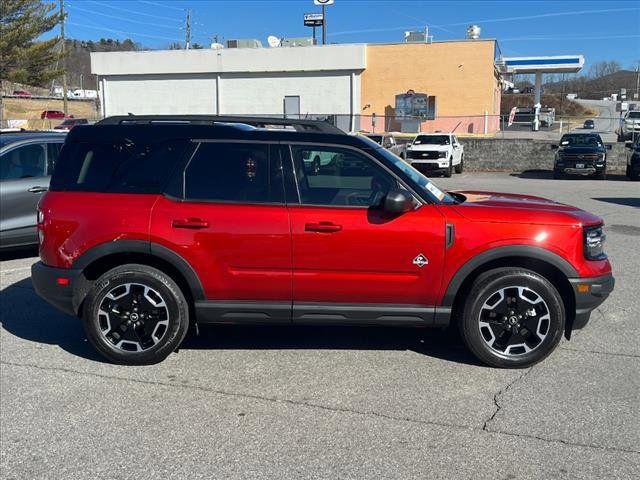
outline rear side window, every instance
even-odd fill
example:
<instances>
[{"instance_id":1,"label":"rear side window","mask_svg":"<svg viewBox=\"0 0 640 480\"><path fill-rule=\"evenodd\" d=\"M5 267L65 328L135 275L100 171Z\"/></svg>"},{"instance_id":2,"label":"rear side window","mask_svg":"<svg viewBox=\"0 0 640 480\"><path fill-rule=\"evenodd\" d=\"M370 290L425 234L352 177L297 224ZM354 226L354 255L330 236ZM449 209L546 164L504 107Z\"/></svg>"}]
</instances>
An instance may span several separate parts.
<instances>
[{"instance_id":1,"label":"rear side window","mask_svg":"<svg viewBox=\"0 0 640 480\"><path fill-rule=\"evenodd\" d=\"M45 176L47 171L47 145L43 143L39 144L30 144L17 147L7 152L0 157L0 180L13 180L25 178Z\"/></svg>"},{"instance_id":2,"label":"rear side window","mask_svg":"<svg viewBox=\"0 0 640 480\"><path fill-rule=\"evenodd\" d=\"M176 140L151 144L124 140L119 142L101 144L97 143L68 143L64 145L54 171L50 187L51 191L79 191L111 193L146 193L150 194L161 193L176 164L182 157L188 145L187 140Z\"/></svg>"},{"instance_id":3,"label":"rear side window","mask_svg":"<svg viewBox=\"0 0 640 480\"><path fill-rule=\"evenodd\" d=\"M281 164L279 155L270 155L270 148L268 144L202 142L183 173L184 199L190 201L202 201L248 203L284 203L284 189Z\"/></svg>"}]
</instances>

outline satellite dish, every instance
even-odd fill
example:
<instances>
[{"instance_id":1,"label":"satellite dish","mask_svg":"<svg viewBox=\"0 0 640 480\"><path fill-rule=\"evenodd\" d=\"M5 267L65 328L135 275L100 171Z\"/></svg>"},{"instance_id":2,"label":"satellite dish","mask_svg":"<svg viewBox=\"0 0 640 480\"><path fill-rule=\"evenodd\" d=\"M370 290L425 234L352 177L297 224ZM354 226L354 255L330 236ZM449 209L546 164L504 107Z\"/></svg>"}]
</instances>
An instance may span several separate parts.
<instances>
[{"instance_id":1,"label":"satellite dish","mask_svg":"<svg viewBox=\"0 0 640 480\"><path fill-rule=\"evenodd\" d=\"M212 43L210 47L212 49L216 50L220 50L224 48L224 45L220 43Z\"/></svg>"},{"instance_id":2,"label":"satellite dish","mask_svg":"<svg viewBox=\"0 0 640 480\"><path fill-rule=\"evenodd\" d=\"M275 36L271 35L267 38L268 45L273 48L274 47L279 47L281 44L281 39Z\"/></svg>"}]
</instances>

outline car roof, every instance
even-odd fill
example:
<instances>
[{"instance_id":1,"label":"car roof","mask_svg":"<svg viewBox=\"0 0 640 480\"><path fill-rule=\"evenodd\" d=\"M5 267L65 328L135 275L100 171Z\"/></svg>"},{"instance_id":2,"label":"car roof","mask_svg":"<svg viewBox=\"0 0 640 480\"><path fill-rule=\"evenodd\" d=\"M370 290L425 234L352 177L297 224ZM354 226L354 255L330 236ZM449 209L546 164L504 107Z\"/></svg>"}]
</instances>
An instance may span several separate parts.
<instances>
[{"instance_id":1,"label":"car roof","mask_svg":"<svg viewBox=\"0 0 640 480\"><path fill-rule=\"evenodd\" d=\"M38 140L55 139L64 139L67 133L55 132L29 131L25 131L23 132L9 132L0 134L0 147L26 140L30 140L34 139Z\"/></svg>"},{"instance_id":2,"label":"car roof","mask_svg":"<svg viewBox=\"0 0 640 480\"><path fill-rule=\"evenodd\" d=\"M428 132L421 132L416 135L421 136L449 136L454 135L453 133L445 132L432 133L432 132L426 133Z\"/></svg>"},{"instance_id":3,"label":"car roof","mask_svg":"<svg viewBox=\"0 0 640 480\"><path fill-rule=\"evenodd\" d=\"M205 140L226 140L280 142L326 143L350 146L361 148L371 148L371 144L361 136L347 135L343 133L332 133L308 131L298 131L282 128L256 128L249 125L220 123L214 125L198 124L164 123L104 124L99 123L92 125L77 125L68 133L67 142L96 142L103 143L113 141L119 141L127 138L150 143L182 139Z\"/></svg>"}]
</instances>

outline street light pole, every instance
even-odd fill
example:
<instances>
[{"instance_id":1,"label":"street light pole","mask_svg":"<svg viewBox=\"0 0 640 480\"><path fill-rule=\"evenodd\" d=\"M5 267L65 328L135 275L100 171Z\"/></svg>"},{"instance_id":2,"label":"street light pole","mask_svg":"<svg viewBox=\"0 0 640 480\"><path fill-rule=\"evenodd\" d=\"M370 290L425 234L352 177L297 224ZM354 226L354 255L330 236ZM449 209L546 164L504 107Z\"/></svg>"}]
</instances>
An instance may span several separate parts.
<instances>
[{"instance_id":1,"label":"street light pole","mask_svg":"<svg viewBox=\"0 0 640 480\"><path fill-rule=\"evenodd\" d=\"M324 46L326 43L326 22L327 24L326 15L326 7L323 3L322 8L323 21L322 30L322 42Z\"/></svg>"}]
</instances>

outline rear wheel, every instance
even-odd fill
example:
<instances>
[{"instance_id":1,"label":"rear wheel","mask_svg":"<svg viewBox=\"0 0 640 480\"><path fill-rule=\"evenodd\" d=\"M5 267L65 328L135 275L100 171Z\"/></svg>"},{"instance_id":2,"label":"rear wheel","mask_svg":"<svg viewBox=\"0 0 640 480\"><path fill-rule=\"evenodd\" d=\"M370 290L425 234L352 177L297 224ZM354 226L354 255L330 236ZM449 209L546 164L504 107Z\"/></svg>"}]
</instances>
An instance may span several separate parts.
<instances>
[{"instance_id":1,"label":"rear wheel","mask_svg":"<svg viewBox=\"0 0 640 480\"><path fill-rule=\"evenodd\" d=\"M455 166L455 173L460 174L463 172L464 166L464 156L461 156L460 162L459 164Z\"/></svg>"},{"instance_id":2,"label":"rear wheel","mask_svg":"<svg viewBox=\"0 0 640 480\"><path fill-rule=\"evenodd\" d=\"M157 363L163 360L180 345L186 334L189 323L189 311L187 301L177 284L163 272L149 266L136 264L128 264L110 270L101 276L95 283L84 302L83 317L87 337L97 350L107 358L116 363L134 365L140 365Z\"/></svg>"},{"instance_id":3,"label":"rear wheel","mask_svg":"<svg viewBox=\"0 0 640 480\"><path fill-rule=\"evenodd\" d=\"M513 268L502 268L489 271L479 276L475 281L464 305L460 326L461 334L466 345L481 361L493 367L520 368L528 367L542 360L553 351L561 339L565 323L565 314L563 302L555 287L545 278L530 270Z\"/></svg>"}]
</instances>

